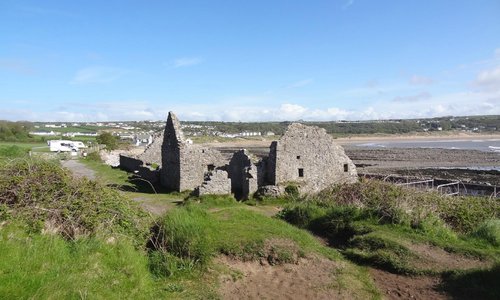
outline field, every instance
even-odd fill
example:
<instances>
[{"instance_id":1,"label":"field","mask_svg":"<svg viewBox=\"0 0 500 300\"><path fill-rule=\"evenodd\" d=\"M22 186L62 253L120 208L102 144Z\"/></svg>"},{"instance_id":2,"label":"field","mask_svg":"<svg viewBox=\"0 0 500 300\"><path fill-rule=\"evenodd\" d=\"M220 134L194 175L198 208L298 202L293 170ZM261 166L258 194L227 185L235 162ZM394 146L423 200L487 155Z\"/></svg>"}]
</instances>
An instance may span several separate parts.
<instances>
[{"instance_id":1,"label":"field","mask_svg":"<svg viewBox=\"0 0 500 300\"><path fill-rule=\"evenodd\" d=\"M365 181L352 185L337 186L313 197L303 198L293 194L280 198L253 199L239 203L229 196L190 197L188 193L169 193L135 178L132 174L104 165L96 158L81 159L79 163L95 173L96 181L75 177L56 163L12 157L0 162L0 248L5 258L0 263L0 297L5 298L172 298L199 299L236 298L325 298L378 299L384 297L429 298L442 299L446 297L496 299L500 292L497 283L500 273L500 203L487 198L450 198L431 193L419 193L376 181Z\"/></svg>"}]
</instances>

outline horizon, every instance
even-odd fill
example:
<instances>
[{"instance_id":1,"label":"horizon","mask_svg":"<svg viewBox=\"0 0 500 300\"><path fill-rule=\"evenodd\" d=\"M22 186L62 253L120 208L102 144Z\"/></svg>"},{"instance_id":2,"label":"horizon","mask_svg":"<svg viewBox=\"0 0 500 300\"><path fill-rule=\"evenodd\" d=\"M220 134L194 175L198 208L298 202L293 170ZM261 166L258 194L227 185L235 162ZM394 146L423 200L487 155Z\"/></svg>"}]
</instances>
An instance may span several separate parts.
<instances>
[{"instance_id":1,"label":"horizon","mask_svg":"<svg viewBox=\"0 0 500 300\"><path fill-rule=\"evenodd\" d=\"M146 4L131 0L102 2L32 1L7 1L0 4L0 26L5 29L0 37L0 118L9 121L48 122L96 122L164 120L169 111L175 111L182 121L266 122L301 121L308 122L402 120L454 116L500 115L500 2L489 0L480 3L457 3L453 1L402 3L350 0L301 3L255 1L250 3L187 1L177 3L153 1Z\"/></svg>"},{"instance_id":2,"label":"horizon","mask_svg":"<svg viewBox=\"0 0 500 300\"><path fill-rule=\"evenodd\" d=\"M500 115L493 114L491 115L446 115L435 117L411 118L403 119L405 118L385 119L377 119L355 120L356 119L348 120L343 119L333 120L304 120L300 119L294 120L266 121L268 120L252 121L231 121L191 120L186 120L178 119L182 123L210 122L233 123L293 123L297 122L298 123L302 122L307 123L317 123L340 122L351 123L362 122L375 122L398 121L406 121L429 120L437 119L458 118L481 118L500 117ZM34 123L104 123L129 122L166 122L168 115L163 119L118 120L96 121L37 121L21 120L13 121L2 119L0 119L0 122L16 122L23 123L21 122ZM175 113L173 111L169 111Z\"/></svg>"}]
</instances>

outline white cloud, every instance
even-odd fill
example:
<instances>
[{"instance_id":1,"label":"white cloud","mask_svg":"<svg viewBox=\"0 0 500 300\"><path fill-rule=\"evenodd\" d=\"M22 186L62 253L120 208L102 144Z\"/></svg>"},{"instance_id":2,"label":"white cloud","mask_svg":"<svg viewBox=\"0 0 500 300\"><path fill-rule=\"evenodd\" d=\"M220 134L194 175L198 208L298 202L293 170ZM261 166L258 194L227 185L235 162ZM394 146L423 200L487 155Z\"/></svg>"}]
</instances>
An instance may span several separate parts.
<instances>
[{"instance_id":1,"label":"white cloud","mask_svg":"<svg viewBox=\"0 0 500 300\"><path fill-rule=\"evenodd\" d=\"M197 65L203 62L203 59L202 59L198 57L182 57L184 58L179 58L174 60L172 65L173 65L174 68L185 67Z\"/></svg>"},{"instance_id":2,"label":"white cloud","mask_svg":"<svg viewBox=\"0 0 500 300\"><path fill-rule=\"evenodd\" d=\"M239 104L228 105L227 103L199 104L176 104L154 105L145 101L126 101L106 102L97 104L81 103L66 103L63 107L50 111L36 112L29 109L19 110L0 108L0 119L40 121L88 121L147 120L165 120L168 112L172 110L177 113L181 120L218 121L293 121L301 120L310 121L391 119L432 117L448 115L471 115L500 114L500 91L492 92L480 91L482 92L465 92L437 95L416 101L398 101L388 100L371 103L367 106L353 109L348 109L332 106L323 108L311 107L301 104L286 102L277 105Z\"/></svg>"},{"instance_id":3,"label":"white cloud","mask_svg":"<svg viewBox=\"0 0 500 300\"><path fill-rule=\"evenodd\" d=\"M423 76L414 75L409 79L410 84L415 85L429 85L433 83L434 81L432 78Z\"/></svg>"},{"instance_id":4,"label":"white cloud","mask_svg":"<svg viewBox=\"0 0 500 300\"><path fill-rule=\"evenodd\" d=\"M130 72L124 69L111 67L101 66L91 66L93 67L88 67L78 70L74 77L71 81L71 84L93 84L97 83L99 84L108 83L112 82L121 78Z\"/></svg>"},{"instance_id":5,"label":"white cloud","mask_svg":"<svg viewBox=\"0 0 500 300\"><path fill-rule=\"evenodd\" d=\"M481 90L492 91L500 91L500 66L497 66L496 68L485 70L479 73L475 81L474 80L474 85L481 89Z\"/></svg>"}]
</instances>

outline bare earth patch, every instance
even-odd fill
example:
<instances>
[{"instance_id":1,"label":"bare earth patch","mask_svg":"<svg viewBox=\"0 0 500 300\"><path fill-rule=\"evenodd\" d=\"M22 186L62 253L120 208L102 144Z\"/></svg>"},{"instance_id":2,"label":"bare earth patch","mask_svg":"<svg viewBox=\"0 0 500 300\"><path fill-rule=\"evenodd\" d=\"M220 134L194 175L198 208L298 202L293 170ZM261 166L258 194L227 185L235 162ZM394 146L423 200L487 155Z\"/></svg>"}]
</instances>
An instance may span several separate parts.
<instances>
[{"instance_id":1,"label":"bare earth patch","mask_svg":"<svg viewBox=\"0 0 500 300\"><path fill-rule=\"evenodd\" d=\"M458 269L462 270L474 268L484 268L490 266L492 262L484 261L467 257L457 254L448 252L438 247L426 244L407 244L406 246L413 252L419 256L419 260L412 263L419 269L433 270L437 271L454 270Z\"/></svg>"},{"instance_id":2,"label":"bare earth patch","mask_svg":"<svg viewBox=\"0 0 500 300\"><path fill-rule=\"evenodd\" d=\"M439 276L407 276L390 273L382 270L374 269L370 269L370 273L380 291L385 298L390 299L450 299L451 297L438 289L442 281ZM491 262L479 260L448 252L438 247L426 244L407 244L406 246L413 252L419 256L419 259L411 263L419 270L433 270L439 272L449 270L462 270L476 268L484 268L490 266Z\"/></svg>"},{"instance_id":3,"label":"bare earth patch","mask_svg":"<svg viewBox=\"0 0 500 300\"><path fill-rule=\"evenodd\" d=\"M407 276L399 275L376 269L370 269L370 273L383 297L387 299L420 299L424 300L431 299L451 299L446 294L438 290L441 280L439 277L433 276Z\"/></svg>"},{"instance_id":4,"label":"bare earth patch","mask_svg":"<svg viewBox=\"0 0 500 300\"><path fill-rule=\"evenodd\" d=\"M337 263L324 258L316 257L300 258L296 264L285 264L272 266L264 262L252 261L242 261L223 256L217 259L217 263L224 265L231 270L231 274L221 276L219 293L222 299L345 299L350 298L346 291L342 291L336 287L335 280L335 272L339 267Z\"/></svg>"}]
</instances>

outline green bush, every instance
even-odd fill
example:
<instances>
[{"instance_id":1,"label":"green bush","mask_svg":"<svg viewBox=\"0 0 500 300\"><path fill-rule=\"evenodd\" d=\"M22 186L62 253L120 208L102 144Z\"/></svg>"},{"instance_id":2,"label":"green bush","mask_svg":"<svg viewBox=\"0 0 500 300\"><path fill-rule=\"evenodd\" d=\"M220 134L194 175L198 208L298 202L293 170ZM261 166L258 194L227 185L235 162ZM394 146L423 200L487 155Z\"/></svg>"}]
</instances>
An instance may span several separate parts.
<instances>
[{"instance_id":1,"label":"green bush","mask_svg":"<svg viewBox=\"0 0 500 300\"><path fill-rule=\"evenodd\" d=\"M289 183L285 188L285 192L287 196L294 198L298 198L300 194L299 190L299 186L298 185L294 183Z\"/></svg>"},{"instance_id":2,"label":"green bush","mask_svg":"<svg viewBox=\"0 0 500 300\"><path fill-rule=\"evenodd\" d=\"M418 232L436 237L442 240L455 240L458 238L456 233L451 230L450 227L445 224L443 220L438 217L434 215L429 215L424 218L419 220L419 222L411 225Z\"/></svg>"},{"instance_id":3,"label":"green bush","mask_svg":"<svg viewBox=\"0 0 500 300\"><path fill-rule=\"evenodd\" d=\"M124 234L132 237L137 241L144 241L147 231L147 222L146 215L140 210L136 204L124 197L118 192L97 182L86 179L76 179L72 176L56 162L52 161L27 159L19 159L0 165L0 204L6 208L13 217L21 220L30 225L33 231L45 230L52 232L57 232L68 238L73 238L83 235L95 235Z\"/></svg>"},{"instance_id":4,"label":"green bush","mask_svg":"<svg viewBox=\"0 0 500 300\"><path fill-rule=\"evenodd\" d=\"M433 216L437 217L457 232L466 233L471 231L484 220L500 217L500 202L494 199L479 197L448 197L435 192L419 191L376 180L363 180L353 184L341 184L325 190L310 198L314 201L324 206L341 205L351 205L368 209L376 215L381 223L385 223L417 226L421 221Z\"/></svg>"},{"instance_id":5,"label":"green bush","mask_svg":"<svg viewBox=\"0 0 500 300\"><path fill-rule=\"evenodd\" d=\"M96 138L97 143L105 145L107 150L113 150L117 149L119 145L119 141L118 137L115 136L108 132L102 132L104 133L99 134Z\"/></svg>"},{"instance_id":6,"label":"green bush","mask_svg":"<svg viewBox=\"0 0 500 300\"><path fill-rule=\"evenodd\" d=\"M500 218L500 202L494 198L474 197L445 197L439 201L440 207L439 215L449 225L456 230L463 233L467 233L472 231L480 225L485 220Z\"/></svg>"},{"instance_id":7,"label":"green bush","mask_svg":"<svg viewBox=\"0 0 500 300\"><path fill-rule=\"evenodd\" d=\"M102 160L98 152L94 151L96 152L92 152L87 155L87 159L92 161L101 162L102 162Z\"/></svg>"},{"instance_id":8,"label":"green bush","mask_svg":"<svg viewBox=\"0 0 500 300\"><path fill-rule=\"evenodd\" d=\"M471 236L484 240L488 242L494 246L500 246L500 219L491 219L493 220L488 220L480 224L478 228L474 231L471 234Z\"/></svg>"}]
</instances>

